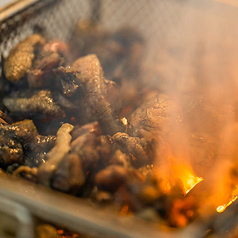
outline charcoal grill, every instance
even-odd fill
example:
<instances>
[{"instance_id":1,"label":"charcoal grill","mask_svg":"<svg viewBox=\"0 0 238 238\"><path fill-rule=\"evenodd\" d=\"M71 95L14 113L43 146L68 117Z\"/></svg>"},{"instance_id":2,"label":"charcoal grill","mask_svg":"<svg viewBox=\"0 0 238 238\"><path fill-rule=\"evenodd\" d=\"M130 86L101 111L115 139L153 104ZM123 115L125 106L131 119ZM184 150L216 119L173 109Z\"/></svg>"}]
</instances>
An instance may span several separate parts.
<instances>
[{"instance_id":1,"label":"charcoal grill","mask_svg":"<svg viewBox=\"0 0 238 238\"><path fill-rule=\"evenodd\" d=\"M117 0L24 0L13 3L0 10L0 50L1 58L0 71L3 63L12 48L23 39L35 32L39 32L49 39L57 38L68 41L75 25L80 19L89 19L99 22L106 29L117 29L126 24L136 28L146 39L147 51L145 58L145 75L153 71L160 60L160 50L166 49L180 43L184 52L183 62L185 66L181 69L177 69L172 73L184 79L190 70L189 65L196 41L191 40L191 25L197 23L194 15L194 22L187 21L193 13L193 9L200 11L208 11L209 7L213 6L214 1L206 1L176 0L127 0L123 1ZM180 230L173 230L148 223L136 218L119 216L111 211L97 207L89 202L63 194L29 183L6 177L0 177L0 218L4 219L9 216L9 221L18 224L16 230L16 237L32 237L33 231L33 217L38 217L73 230L97 237L135 237L139 238L154 237L205 237L212 229L216 235L210 237L223 237L227 230L235 227L238 220L238 203L233 203L223 214L207 214L197 220L184 229ZM229 28L234 27L232 22L237 13L237 9L216 1L215 12L224 17L229 12L230 18L223 22ZM152 81L148 82L153 84L158 78L152 73Z\"/></svg>"}]
</instances>

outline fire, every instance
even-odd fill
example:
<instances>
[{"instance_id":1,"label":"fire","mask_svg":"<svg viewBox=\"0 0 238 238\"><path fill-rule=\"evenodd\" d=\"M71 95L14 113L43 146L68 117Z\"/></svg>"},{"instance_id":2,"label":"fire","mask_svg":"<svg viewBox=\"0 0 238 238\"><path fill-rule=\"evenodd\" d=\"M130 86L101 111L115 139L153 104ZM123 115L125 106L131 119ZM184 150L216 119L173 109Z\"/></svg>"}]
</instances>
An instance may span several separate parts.
<instances>
[{"instance_id":1,"label":"fire","mask_svg":"<svg viewBox=\"0 0 238 238\"><path fill-rule=\"evenodd\" d=\"M221 213L229 206L235 201L238 199L238 187L237 185L235 190L233 190L232 194L231 198L232 197L230 201L223 205L217 207L217 209L216 209L218 213Z\"/></svg>"},{"instance_id":2,"label":"fire","mask_svg":"<svg viewBox=\"0 0 238 238\"><path fill-rule=\"evenodd\" d=\"M176 181L180 180L182 183L185 195L191 191L196 185L202 181L203 181L203 177L197 177L193 171L190 167L190 166L177 160L176 158L172 157L170 157L168 161L169 161L168 165L169 167L167 168L165 173L160 171L160 175L162 175L163 181L162 179L161 185L165 193L168 193L173 186L175 185Z\"/></svg>"},{"instance_id":3,"label":"fire","mask_svg":"<svg viewBox=\"0 0 238 238\"><path fill-rule=\"evenodd\" d=\"M191 190L199 183L204 180L203 179L202 177L197 177L190 168L184 165L180 164L179 163L176 167L172 168L172 169L176 176L182 180L185 192L186 195L190 190Z\"/></svg>"}]
</instances>

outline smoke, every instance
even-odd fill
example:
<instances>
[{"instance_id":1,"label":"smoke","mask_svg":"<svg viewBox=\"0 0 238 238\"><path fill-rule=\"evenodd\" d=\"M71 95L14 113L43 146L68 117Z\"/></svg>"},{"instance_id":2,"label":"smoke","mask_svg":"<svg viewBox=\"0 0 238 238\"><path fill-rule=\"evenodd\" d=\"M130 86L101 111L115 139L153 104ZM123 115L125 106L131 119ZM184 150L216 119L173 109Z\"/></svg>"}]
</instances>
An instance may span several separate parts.
<instances>
[{"instance_id":1,"label":"smoke","mask_svg":"<svg viewBox=\"0 0 238 238\"><path fill-rule=\"evenodd\" d=\"M211 194L222 194L231 192L235 185L231 178L236 177L234 168L238 161L237 151L238 143L237 137L238 133L237 119L238 97L238 29L237 25L238 19L238 8L225 3L229 1L220 1L198 0L196 1L169 1L168 8L174 8L177 15L177 22L168 25L166 34L163 39L163 45L154 58L158 63L153 72L154 85L162 93L169 94L177 106L176 112L169 116L172 122L180 115L181 123L171 123L172 125L170 133L166 135L165 142L163 148L159 147L157 159L164 163L168 162L166 158L172 155L192 168L198 176L203 176L208 186L212 187ZM164 152L167 145L167 154ZM162 156L160 150L164 151Z\"/></svg>"}]
</instances>

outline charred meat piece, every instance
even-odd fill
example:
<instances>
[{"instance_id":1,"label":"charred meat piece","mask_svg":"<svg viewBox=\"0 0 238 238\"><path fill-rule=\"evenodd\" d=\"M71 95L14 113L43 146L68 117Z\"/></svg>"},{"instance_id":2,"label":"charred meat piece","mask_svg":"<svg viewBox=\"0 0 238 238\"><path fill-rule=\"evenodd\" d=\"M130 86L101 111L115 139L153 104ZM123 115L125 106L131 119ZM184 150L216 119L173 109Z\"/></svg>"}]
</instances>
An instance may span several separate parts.
<instances>
[{"instance_id":1,"label":"charred meat piece","mask_svg":"<svg viewBox=\"0 0 238 238\"><path fill-rule=\"evenodd\" d=\"M127 178L127 170L121 166L115 165L111 165L100 171L95 177L95 183L98 187L99 189L107 191L114 192L123 184L126 182Z\"/></svg>"},{"instance_id":2,"label":"charred meat piece","mask_svg":"<svg viewBox=\"0 0 238 238\"><path fill-rule=\"evenodd\" d=\"M119 165L126 168L130 166L130 156L125 154L126 153L124 153L119 149L117 149L112 156L109 162L110 165Z\"/></svg>"},{"instance_id":3,"label":"charred meat piece","mask_svg":"<svg viewBox=\"0 0 238 238\"><path fill-rule=\"evenodd\" d=\"M3 133L0 137L0 167L4 169L9 165L13 164L11 163L15 163L19 164L23 163L23 152L22 145L17 140L9 138L7 134L4 135Z\"/></svg>"},{"instance_id":4,"label":"charred meat piece","mask_svg":"<svg viewBox=\"0 0 238 238\"><path fill-rule=\"evenodd\" d=\"M170 125L172 122L170 119L172 115L176 112L176 107L174 101L166 95L153 95L146 100L143 104L134 111L129 119L128 134L134 136L142 138L149 138L153 137L157 139L169 133L170 129Z\"/></svg>"},{"instance_id":5,"label":"charred meat piece","mask_svg":"<svg viewBox=\"0 0 238 238\"><path fill-rule=\"evenodd\" d=\"M79 137L71 143L71 152L74 153L75 153L80 157L84 170L87 171L98 162L100 158L98 153L96 149L98 145L99 139L98 137L93 134L89 133L88 133Z\"/></svg>"},{"instance_id":6,"label":"charred meat piece","mask_svg":"<svg viewBox=\"0 0 238 238\"><path fill-rule=\"evenodd\" d=\"M101 127L103 133L111 135L115 133L120 130L120 126L115 118L114 111L115 113L113 102L115 102L115 92L117 92L116 88L113 87L114 91L110 90L114 95L108 94L106 82L103 76L103 71L101 67L100 63L96 55L89 55L84 57L80 58L74 62L73 67L78 74L77 79L77 83L82 85L84 93L84 96L80 102L81 112L80 118L84 124L91 121L98 121ZM118 100L116 108L120 105L120 100L118 96Z\"/></svg>"},{"instance_id":7,"label":"charred meat piece","mask_svg":"<svg viewBox=\"0 0 238 238\"><path fill-rule=\"evenodd\" d=\"M28 82L30 87L37 88L48 87L53 86L54 82L53 80L54 78L53 69L65 64L66 61L68 57L68 47L65 42L60 41L56 40L50 42L45 45L44 46L37 56L33 64L33 68L29 72L27 76Z\"/></svg>"},{"instance_id":8,"label":"charred meat piece","mask_svg":"<svg viewBox=\"0 0 238 238\"><path fill-rule=\"evenodd\" d=\"M34 52L36 47L44 44L45 40L39 35L32 35L18 44L10 53L4 64L4 71L7 79L10 81L16 82L26 76L27 72L31 69L33 60L35 56Z\"/></svg>"},{"instance_id":9,"label":"charred meat piece","mask_svg":"<svg viewBox=\"0 0 238 238\"><path fill-rule=\"evenodd\" d=\"M6 124L0 124L0 133L3 135L5 135L10 138L19 141L24 147L28 147L26 146L33 141L38 134L37 130L34 124L31 120L27 120L27 119L22 121L14 123L10 125Z\"/></svg>"},{"instance_id":10,"label":"charred meat piece","mask_svg":"<svg viewBox=\"0 0 238 238\"><path fill-rule=\"evenodd\" d=\"M32 182L37 182L37 168L31 168L27 166L21 165L23 166L19 166L12 174L15 176L20 176Z\"/></svg>"},{"instance_id":11,"label":"charred meat piece","mask_svg":"<svg viewBox=\"0 0 238 238\"><path fill-rule=\"evenodd\" d=\"M112 138L113 142L119 144L124 151L132 157L131 160L131 164L136 167L140 167L146 164L150 164L153 162L155 154L155 142L152 138L152 140L148 140L144 138L132 137L125 133L116 133Z\"/></svg>"},{"instance_id":12,"label":"charred meat piece","mask_svg":"<svg viewBox=\"0 0 238 238\"><path fill-rule=\"evenodd\" d=\"M100 136L101 134L101 132L100 127L98 122L95 122L91 123L84 125L80 127L75 127L73 131L72 132L72 140L74 140L80 136L81 136L87 133L91 133L97 135L95 136Z\"/></svg>"},{"instance_id":13,"label":"charred meat piece","mask_svg":"<svg viewBox=\"0 0 238 238\"><path fill-rule=\"evenodd\" d=\"M65 192L74 193L85 183L86 177L86 173L96 166L100 158L100 157L96 149L99 143L99 137L89 131L85 133L84 132L72 142L70 148L71 146L70 152L64 156L59 164L56 168L55 172L52 174L51 181L51 185L54 189ZM88 127L95 128L95 125L91 125Z\"/></svg>"},{"instance_id":14,"label":"charred meat piece","mask_svg":"<svg viewBox=\"0 0 238 238\"><path fill-rule=\"evenodd\" d=\"M54 101L49 90L41 90L28 97L7 97L3 99L3 103L9 111L13 114L21 114L27 117L31 117L35 115L43 114L45 116L58 117L63 115L64 114L60 107Z\"/></svg>"},{"instance_id":15,"label":"charred meat piece","mask_svg":"<svg viewBox=\"0 0 238 238\"><path fill-rule=\"evenodd\" d=\"M76 58L80 56L84 56L88 54L96 54L100 61L104 70L106 77L110 79L114 78L118 78L122 79L126 78L129 79L134 78L139 75L139 70L141 62L143 53L144 45L144 39L138 32L131 28L123 28L113 32L106 31L100 28L100 26L91 21L80 20L77 24L73 33L72 38L70 42L72 55Z\"/></svg>"},{"instance_id":16,"label":"charred meat piece","mask_svg":"<svg viewBox=\"0 0 238 238\"><path fill-rule=\"evenodd\" d=\"M24 120L19 122L11 124L12 125L4 124L0 124L1 144L1 148L0 150L2 162L2 167L4 167L14 163L20 164L23 163L23 153L25 154L26 151L30 149L35 140L38 135L38 134L37 130L34 124L31 120Z\"/></svg>"},{"instance_id":17,"label":"charred meat piece","mask_svg":"<svg viewBox=\"0 0 238 238\"><path fill-rule=\"evenodd\" d=\"M72 132L73 137L78 136L71 144L71 149L69 153L65 155L61 162L57 168L51 179L52 183L51 184L52 187L60 191L72 193L74 194L81 189L82 185L87 186L86 182L91 175L95 173L106 165L111 155L112 144L110 140L107 136L101 136L100 128L97 122L95 122L81 127Z\"/></svg>"},{"instance_id":18,"label":"charred meat piece","mask_svg":"<svg viewBox=\"0 0 238 238\"><path fill-rule=\"evenodd\" d=\"M55 189L64 192L75 193L85 182L85 174L83 169L82 166L80 158L76 153L68 153L63 159L57 168L55 172L52 177L51 186Z\"/></svg>"},{"instance_id":19,"label":"charred meat piece","mask_svg":"<svg viewBox=\"0 0 238 238\"><path fill-rule=\"evenodd\" d=\"M47 154L48 159L46 163L42 164L39 168L38 173L38 182L46 186L50 186L50 180L52 175L56 169L59 164L67 153L69 152L70 148L70 142L72 137L71 137L70 133L73 129L73 126L67 123L64 123L59 129L57 133L56 143L52 150Z\"/></svg>"},{"instance_id":20,"label":"charred meat piece","mask_svg":"<svg viewBox=\"0 0 238 238\"><path fill-rule=\"evenodd\" d=\"M47 136L37 135L31 143L27 145L27 147L25 151L25 165L27 165L30 167L39 167L41 164L46 162L47 160L47 153L54 147L56 139L56 136L50 135Z\"/></svg>"},{"instance_id":21,"label":"charred meat piece","mask_svg":"<svg viewBox=\"0 0 238 238\"><path fill-rule=\"evenodd\" d=\"M33 144L32 142L32 150L34 150L34 152L38 153L44 151L42 150L47 151L48 151L55 145L56 137L57 136L50 135L46 136L38 135L38 137L37 135Z\"/></svg>"},{"instance_id":22,"label":"charred meat piece","mask_svg":"<svg viewBox=\"0 0 238 238\"><path fill-rule=\"evenodd\" d=\"M61 92L66 96L70 96L74 95L77 91L79 87L78 83L76 83L77 72L74 71L71 66L63 67L62 66L54 70L54 73L56 77L56 83L58 83L58 87L59 87Z\"/></svg>"},{"instance_id":23,"label":"charred meat piece","mask_svg":"<svg viewBox=\"0 0 238 238\"><path fill-rule=\"evenodd\" d=\"M32 120L25 119L25 120L14 123L10 125L8 125L1 127L0 125L0 131L2 130L6 133L10 133L11 135L9 136L14 136L17 140L24 144L31 143L35 138L38 134L37 129Z\"/></svg>"}]
</instances>

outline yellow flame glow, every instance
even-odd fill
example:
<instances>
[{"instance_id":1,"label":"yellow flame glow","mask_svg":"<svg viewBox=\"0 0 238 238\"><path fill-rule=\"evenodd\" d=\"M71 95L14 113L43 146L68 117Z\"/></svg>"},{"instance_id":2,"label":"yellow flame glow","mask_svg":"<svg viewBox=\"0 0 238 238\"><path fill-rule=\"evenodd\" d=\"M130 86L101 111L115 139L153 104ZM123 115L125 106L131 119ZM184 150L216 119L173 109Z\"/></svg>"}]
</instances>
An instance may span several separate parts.
<instances>
[{"instance_id":1,"label":"yellow flame glow","mask_svg":"<svg viewBox=\"0 0 238 238\"><path fill-rule=\"evenodd\" d=\"M180 179L181 180L183 184L184 192L186 194L192 189L199 183L204 179L196 176L190 166L179 161L175 158L170 157L169 159L167 171L164 173L160 171L159 174L162 176L163 180L161 184L164 191L164 192L168 193L175 183L176 179Z\"/></svg>"},{"instance_id":2,"label":"yellow flame glow","mask_svg":"<svg viewBox=\"0 0 238 238\"><path fill-rule=\"evenodd\" d=\"M232 196L231 200L227 203L223 205L218 206L216 210L217 210L218 213L223 213L221 212L225 211L225 209L229 206L235 201L238 199L238 187L237 185L235 190L233 190L232 195Z\"/></svg>"}]
</instances>

